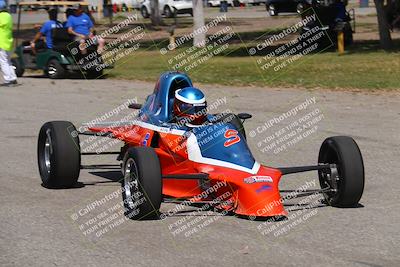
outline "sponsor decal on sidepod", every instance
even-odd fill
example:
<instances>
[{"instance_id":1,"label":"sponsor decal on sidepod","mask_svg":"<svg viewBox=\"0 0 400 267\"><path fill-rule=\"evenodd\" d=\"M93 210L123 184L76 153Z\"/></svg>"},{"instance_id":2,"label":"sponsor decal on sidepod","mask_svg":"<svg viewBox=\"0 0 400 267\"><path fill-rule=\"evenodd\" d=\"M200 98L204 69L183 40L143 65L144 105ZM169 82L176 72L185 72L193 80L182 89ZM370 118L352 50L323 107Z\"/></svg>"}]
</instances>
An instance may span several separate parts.
<instances>
[{"instance_id":1,"label":"sponsor decal on sidepod","mask_svg":"<svg viewBox=\"0 0 400 267\"><path fill-rule=\"evenodd\" d=\"M251 176L243 179L244 183L249 184L264 182L267 182L272 183L273 181L272 177L268 176Z\"/></svg>"},{"instance_id":2,"label":"sponsor decal on sidepod","mask_svg":"<svg viewBox=\"0 0 400 267\"><path fill-rule=\"evenodd\" d=\"M263 185L255 191L257 192L255 193L260 193L264 191L268 191L272 189L273 188L269 185L265 185L265 184Z\"/></svg>"}]
</instances>

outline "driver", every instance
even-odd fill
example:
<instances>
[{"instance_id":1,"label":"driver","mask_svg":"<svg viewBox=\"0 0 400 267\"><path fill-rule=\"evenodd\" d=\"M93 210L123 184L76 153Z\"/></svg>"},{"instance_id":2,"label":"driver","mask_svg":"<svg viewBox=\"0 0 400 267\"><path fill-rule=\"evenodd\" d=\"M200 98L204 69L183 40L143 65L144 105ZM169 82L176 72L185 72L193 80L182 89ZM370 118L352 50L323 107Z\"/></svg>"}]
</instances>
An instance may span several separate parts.
<instances>
[{"instance_id":1,"label":"driver","mask_svg":"<svg viewBox=\"0 0 400 267\"><path fill-rule=\"evenodd\" d=\"M40 30L35 36L33 40L30 43L33 53L36 54L37 50L38 49L45 48L46 45L48 49L52 49L53 47L52 32L53 29L58 28L63 28L63 25L57 19L57 9L50 9L48 10L49 20L44 23ZM46 43L40 42L40 40L44 35L46 39Z\"/></svg>"},{"instance_id":2,"label":"driver","mask_svg":"<svg viewBox=\"0 0 400 267\"><path fill-rule=\"evenodd\" d=\"M175 122L182 125L192 126L196 126L201 125L206 122L207 118L207 103L204 95L202 91L194 87L184 87L186 88L176 90L173 105L173 111Z\"/></svg>"}]
</instances>

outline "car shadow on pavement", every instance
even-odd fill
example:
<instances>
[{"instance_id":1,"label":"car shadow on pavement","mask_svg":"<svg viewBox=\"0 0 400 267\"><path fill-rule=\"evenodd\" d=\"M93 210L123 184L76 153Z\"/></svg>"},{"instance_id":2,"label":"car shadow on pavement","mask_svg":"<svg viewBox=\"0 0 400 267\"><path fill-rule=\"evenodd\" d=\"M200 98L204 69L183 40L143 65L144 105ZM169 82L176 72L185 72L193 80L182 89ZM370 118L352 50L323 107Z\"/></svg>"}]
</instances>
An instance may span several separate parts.
<instances>
[{"instance_id":1,"label":"car shadow on pavement","mask_svg":"<svg viewBox=\"0 0 400 267\"><path fill-rule=\"evenodd\" d=\"M102 178L108 179L104 181L86 182L84 183L85 187L87 185L93 185L109 183L119 183L122 181L123 177L120 170L116 171L91 171L88 173Z\"/></svg>"},{"instance_id":2,"label":"car shadow on pavement","mask_svg":"<svg viewBox=\"0 0 400 267\"><path fill-rule=\"evenodd\" d=\"M280 193L284 193L283 197L285 200L285 196L292 194L289 199L291 200L299 198L306 198L314 195L318 195L319 197L320 203L315 203L315 201L313 205L312 201L305 202L300 200L299 200L297 204L296 202L292 201L292 203L283 203L284 207L287 207L288 211L293 211L302 210L313 209L317 208L328 207L330 206L324 198L322 194L323 193L318 193L318 190L314 189L309 189L311 190L306 190L299 192L296 190L280 190ZM352 207L340 207L343 208L350 209L359 208L363 208L364 206L363 204L359 203L356 206ZM292 208L289 207L294 207Z\"/></svg>"},{"instance_id":3,"label":"car shadow on pavement","mask_svg":"<svg viewBox=\"0 0 400 267\"><path fill-rule=\"evenodd\" d=\"M101 79L105 79L107 78L107 74L103 74L103 75L96 78L91 78L93 79L86 78L84 74L78 73L68 73L67 77L58 79L51 79L46 76L46 75L38 73L37 74L33 73L29 73L31 74L25 74L24 73L23 78L45 79L47 79L54 82L54 81L59 80L90 80Z\"/></svg>"},{"instance_id":4,"label":"car shadow on pavement","mask_svg":"<svg viewBox=\"0 0 400 267\"><path fill-rule=\"evenodd\" d=\"M54 186L55 187L51 186L47 186L42 183L41 184L42 187L45 188L54 190L58 190L73 189L82 188L86 185L81 182L78 182L76 183L70 187L66 187Z\"/></svg>"}]
</instances>

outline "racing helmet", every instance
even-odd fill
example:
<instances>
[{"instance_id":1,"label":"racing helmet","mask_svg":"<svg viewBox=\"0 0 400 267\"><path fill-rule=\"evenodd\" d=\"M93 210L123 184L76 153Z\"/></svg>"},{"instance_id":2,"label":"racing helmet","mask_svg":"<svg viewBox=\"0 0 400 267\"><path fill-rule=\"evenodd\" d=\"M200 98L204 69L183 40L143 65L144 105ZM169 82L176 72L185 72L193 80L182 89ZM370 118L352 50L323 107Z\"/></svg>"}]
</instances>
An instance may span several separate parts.
<instances>
[{"instance_id":1,"label":"racing helmet","mask_svg":"<svg viewBox=\"0 0 400 267\"><path fill-rule=\"evenodd\" d=\"M174 115L178 122L184 123L188 123L196 125L200 125L206 120L207 112L207 103L205 99L205 96L202 91L196 88L192 87L184 87L186 88L175 90L175 96L173 106L173 111Z\"/></svg>"}]
</instances>

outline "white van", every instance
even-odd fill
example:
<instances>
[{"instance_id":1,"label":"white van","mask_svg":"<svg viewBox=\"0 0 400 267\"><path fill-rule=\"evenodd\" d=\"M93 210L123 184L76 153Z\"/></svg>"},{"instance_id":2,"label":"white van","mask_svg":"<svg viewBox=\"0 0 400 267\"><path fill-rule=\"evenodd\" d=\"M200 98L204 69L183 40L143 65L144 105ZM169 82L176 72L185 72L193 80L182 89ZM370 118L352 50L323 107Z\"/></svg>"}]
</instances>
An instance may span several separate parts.
<instances>
[{"instance_id":1,"label":"white van","mask_svg":"<svg viewBox=\"0 0 400 267\"><path fill-rule=\"evenodd\" d=\"M173 17L174 13L179 14L188 14L193 15L193 7L192 0L159 0L159 9L161 13L162 14L167 17ZM144 0L141 5L140 9L141 15L145 18L151 17L150 16L150 0Z\"/></svg>"}]
</instances>

